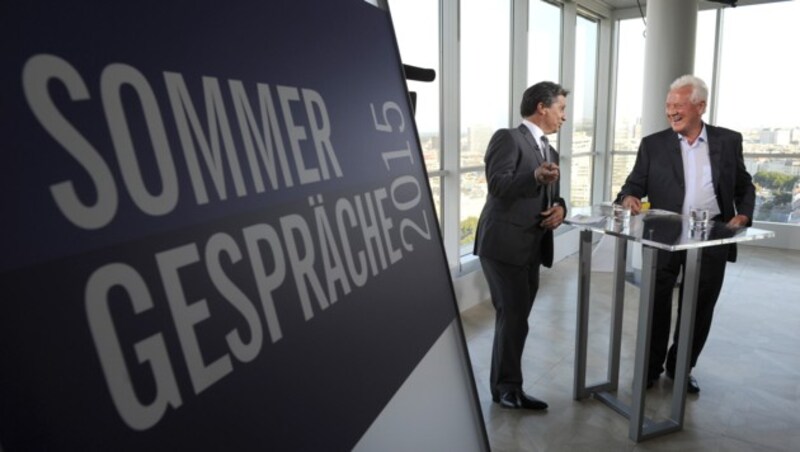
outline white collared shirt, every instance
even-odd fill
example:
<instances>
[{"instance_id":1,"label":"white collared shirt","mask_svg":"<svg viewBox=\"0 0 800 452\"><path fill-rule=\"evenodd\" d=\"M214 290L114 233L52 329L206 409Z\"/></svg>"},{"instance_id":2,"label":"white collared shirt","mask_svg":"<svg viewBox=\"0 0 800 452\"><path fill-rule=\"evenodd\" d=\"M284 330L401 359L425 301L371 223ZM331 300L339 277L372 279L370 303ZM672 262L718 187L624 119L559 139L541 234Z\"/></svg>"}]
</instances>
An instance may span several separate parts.
<instances>
[{"instance_id":1,"label":"white collared shirt","mask_svg":"<svg viewBox=\"0 0 800 452\"><path fill-rule=\"evenodd\" d=\"M546 135L544 133L537 125L526 119L523 119L522 122L529 130L534 138L535 141L539 147L541 152L544 153L545 149L543 146L541 138ZM542 156L544 159L545 157L543 154Z\"/></svg>"},{"instance_id":2,"label":"white collared shirt","mask_svg":"<svg viewBox=\"0 0 800 452\"><path fill-rule=\"evenodd\" d=\"M706 128L704 123L700 134L693 144L689 146L688 139L678 133L680 143L684 174L685 188L685 194L682 209L682 215L688 215L691 209L704 209L709 211L711 217L718 215L720 211L714 190Z\"/></svg>"}]
</instances>

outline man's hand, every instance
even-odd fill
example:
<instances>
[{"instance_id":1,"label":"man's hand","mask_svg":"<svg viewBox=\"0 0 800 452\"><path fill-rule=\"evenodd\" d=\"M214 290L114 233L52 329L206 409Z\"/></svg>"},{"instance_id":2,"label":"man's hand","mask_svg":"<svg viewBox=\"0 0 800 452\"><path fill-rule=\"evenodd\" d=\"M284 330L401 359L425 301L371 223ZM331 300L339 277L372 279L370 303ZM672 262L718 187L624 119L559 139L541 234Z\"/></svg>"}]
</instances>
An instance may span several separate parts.
<instances>
[{"instance_id":1,"label":"man's hand","mask_svg":"<svg viewBox=\"0 0 800 452\"><path fill-rule=\"evenodd\" d=\"M562 224L564 217L565 212L564 207L558 204L556 204L541 213L543 219L540 224L541 227L545 229L553 230Z\"/></svg>"},{"instance_id":2,"label":"man's hand","mask_svg":"<svg viewBox=\"0 0 800 452\"><path fill-rule=\"evenodd\" d=\"M640 213L642 205L640 199L637 198L631 195L628 195L623 198L622 202L622 206L630 210L632 215L636 215Z\"/></svg>"},{"instance_id":3,"label":"man's hand","mask_svg":"<svg viewBox=\"0 0 800 452\"><path fill-rule=\"evenodd\" d=\"M749 219L747 216L740 214L733 217L727 224L728 227L736 229L747 226Z\"/></svg>"},{"instance_id":4,"label":"man's hand","mask_svg":"<svg viewBox=\"0 0 800 452\"><path fill-rule=\"evenodd\" d=\"M550 162L546 162L541 165L535 170L534 175L536 181L541 184L549 184L555 182L559 179L560 174L558 165L554 163Z\"/></svg>"}]
</instances>

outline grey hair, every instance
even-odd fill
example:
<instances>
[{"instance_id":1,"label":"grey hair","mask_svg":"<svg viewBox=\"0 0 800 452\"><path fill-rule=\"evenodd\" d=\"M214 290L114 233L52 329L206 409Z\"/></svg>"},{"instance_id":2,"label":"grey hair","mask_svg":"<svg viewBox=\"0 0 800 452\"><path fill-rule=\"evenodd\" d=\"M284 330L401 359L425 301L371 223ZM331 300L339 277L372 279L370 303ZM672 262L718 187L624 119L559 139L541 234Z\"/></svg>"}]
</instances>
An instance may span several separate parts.
<instances>
[{"instance_id":1,"label":"grey hair","mask_svg":"<svg viewBox=\"0 0 800 452\"><path fill-rule=\"evenodd\" d=\"M707 101L708 97L708 89L706 84L703 80L696 76L687 74L676 79L670 86L670 90L673 90L687 86L692 87L692 92L690 96L690 100L694 105L702 101Z\"/></svg>"}]
</instances>

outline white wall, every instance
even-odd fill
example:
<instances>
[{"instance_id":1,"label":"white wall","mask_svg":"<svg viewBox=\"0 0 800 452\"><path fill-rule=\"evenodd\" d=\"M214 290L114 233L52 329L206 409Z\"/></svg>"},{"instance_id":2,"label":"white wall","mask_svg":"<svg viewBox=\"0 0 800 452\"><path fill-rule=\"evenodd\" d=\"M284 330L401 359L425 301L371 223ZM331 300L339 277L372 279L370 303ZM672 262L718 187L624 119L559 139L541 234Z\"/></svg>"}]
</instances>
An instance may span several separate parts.
<instances>
[{"instance_id":1,"label":"white wall","mask_svg":"<svg viewBox=\"0 0 800 452\"><path fill-rule=\"evenodd\" d=\"M772 231L776 234L774 238L741 243L740 245L747 246L759 246L799 251L800 249L800 225L794 225L779 223L754 222L753 227Z\"/></svg>"}]
</instances>

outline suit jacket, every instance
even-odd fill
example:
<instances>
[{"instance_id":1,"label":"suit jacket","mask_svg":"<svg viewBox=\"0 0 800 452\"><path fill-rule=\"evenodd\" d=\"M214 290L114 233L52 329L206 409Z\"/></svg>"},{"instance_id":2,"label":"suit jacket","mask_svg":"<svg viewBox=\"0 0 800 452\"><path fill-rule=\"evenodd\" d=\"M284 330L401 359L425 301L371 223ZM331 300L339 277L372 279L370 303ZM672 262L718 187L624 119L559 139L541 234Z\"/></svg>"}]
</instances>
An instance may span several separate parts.
<instances>
[{"instance_id":1,"label":"suit jacket","mask_svg":"<svg viewBox=\"0 0 800 452\"><path fill-rule=\"evenodd\" d=\"M540 227L541 213L545 208L546 186L538 183L533 173L544 161L537 143L530 131L524 124L515 129L501 129L495 132L488 146L484 160L488 187L487 199L478 222L474 247L474 254L494 259L511 265L525 265L531 262L537 253L541 253L541 263L550 268L553 260L553 232ZM559 183L555 182L552 191L552 200L563 207L566 215L566 204L560 196ZM558 165L560 155L550 146L551 160Z\"/></svg>"},{"instance_id":2,"label":"suit jacket","mask_svg":"<svg viewBox=\"0 0 800 452\"><path fill-rule=\"evenodd\" d=\"M621 202L625 196L631 195L640 199L646 195L652 207L681 213L685 192L684 172L678 135L670 128L648 136L642 139L634 166L631 172L617 197L617 202ZM750 220L747 226L751 226L755 202L755 188L744 164L741 134L731 130L705 124L706 130L713 185L721 215L721 220L727 222L737 214L745 214ZM728 261L736 261L736 247L731 245Z\"/></svg>"}]
</instances>

